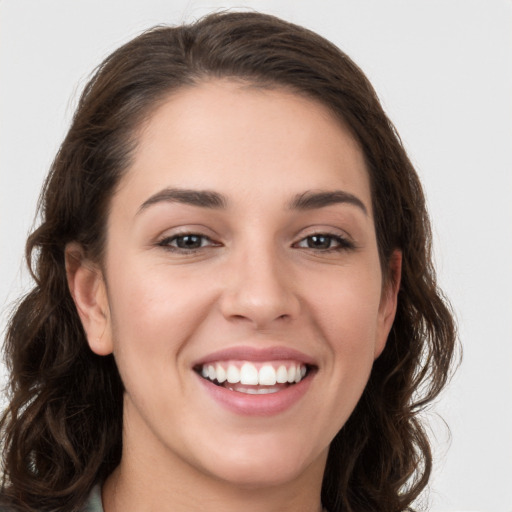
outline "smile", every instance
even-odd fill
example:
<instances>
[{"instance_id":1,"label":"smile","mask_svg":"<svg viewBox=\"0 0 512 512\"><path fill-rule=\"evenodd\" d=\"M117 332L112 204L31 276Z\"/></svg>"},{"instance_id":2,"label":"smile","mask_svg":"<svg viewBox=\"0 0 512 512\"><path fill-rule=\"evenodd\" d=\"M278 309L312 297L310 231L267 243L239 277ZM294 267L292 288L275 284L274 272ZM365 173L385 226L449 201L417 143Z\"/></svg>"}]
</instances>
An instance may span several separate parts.
<instances>
[{"instance_id":1,"label":"smile","mask_svg":"<svg viewBox=\"0 0 512 512\"><path fill-rule=\"evenodd\" d=\"M223 408L238 415L249 416L271 416L283 413L301 403L319 370L318 362L314 358L307 354L289 347L277 346L264 348L243 346L237 346L217 351L208 355L193 363L191 368L197 376L199 388L205 391L207 396Z\"/></svg>"},{"instance_id":2,"label":"smile","mask_svg":"<svg viewBox=\"0 0 512 512\"><path fill-rule=\"evenodd\" d=\"M273 361L256 363L245 361L221 361L201 365L196 370L203 378L232 391L249 394L267 394L279 392L291 385L299 383L306 375L308 371L307 365L294 361Z\"/></svg>"}]
</instances>

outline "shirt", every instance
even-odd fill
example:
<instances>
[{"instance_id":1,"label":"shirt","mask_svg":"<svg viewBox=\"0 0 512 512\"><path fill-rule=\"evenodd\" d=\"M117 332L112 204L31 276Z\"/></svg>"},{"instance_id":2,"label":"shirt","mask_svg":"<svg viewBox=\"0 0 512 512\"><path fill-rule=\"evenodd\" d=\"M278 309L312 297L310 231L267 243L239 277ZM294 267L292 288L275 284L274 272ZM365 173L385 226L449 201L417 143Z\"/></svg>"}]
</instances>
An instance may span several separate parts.
<instances>
[{"instance_id":1,"label":"shirt","mask_svg":"<svg viewBox=\"0 0 512 512\"><path fill-rule=\"evenodd\" d=\"M101 486L97 484L93 489L90 494L88 499L84 506L81 510L81 512L104 512L103 509L101 497Z\"/></svg>"}]
</instances>

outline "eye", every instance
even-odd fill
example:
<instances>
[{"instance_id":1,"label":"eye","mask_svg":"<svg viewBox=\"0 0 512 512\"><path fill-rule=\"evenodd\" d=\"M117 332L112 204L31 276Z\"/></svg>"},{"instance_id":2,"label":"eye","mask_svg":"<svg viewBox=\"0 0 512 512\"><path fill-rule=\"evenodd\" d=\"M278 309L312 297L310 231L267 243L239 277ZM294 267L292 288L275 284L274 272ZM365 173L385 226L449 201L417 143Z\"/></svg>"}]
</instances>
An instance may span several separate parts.
<instances>
[{"instance_id":1,"label":"eye","mask_svg":"<svg viewBox=\"0 0 512 512\"><path fill-rule=\"evenodd\" d=\"M321 251L328 251L350 249L354 247L354 245L346 239L338 235L326 234L319 233L308 236L304 238L295 244L295 247L309 249L313 249Z\"/></svg>"},{"instance_id":2,"label":"eye","mask_svg":"<svg viewBox=\"0 0 512 512\"><path fill-rule=\"evenodd\" d=\"M164 238L157 244L170 250L181 251L192 251L207 247L220 245L215 243L208 237L204 235L191 233L186 233Z\"/></svg>"}]
</instances>

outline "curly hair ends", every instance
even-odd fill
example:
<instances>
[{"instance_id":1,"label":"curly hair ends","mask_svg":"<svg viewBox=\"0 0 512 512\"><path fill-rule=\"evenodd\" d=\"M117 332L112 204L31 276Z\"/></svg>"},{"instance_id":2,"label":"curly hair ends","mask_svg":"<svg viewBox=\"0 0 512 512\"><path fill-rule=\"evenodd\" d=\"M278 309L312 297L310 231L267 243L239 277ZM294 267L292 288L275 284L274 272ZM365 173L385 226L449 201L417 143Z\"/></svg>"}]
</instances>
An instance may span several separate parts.
<instances>
[{"instance_id":1,"label":"curly hair ends","mask_svg":"<svg viewBox=\"0 0 512 512\"><path fill-rule=\"evenodd\" d=\"M365 75L344 53L319 35L269 15L231 12L210 15L192 24L175 27L155 27L118 49L99 66L83 93L70 128L51 169L41 196L41 226L28 238L26 254L35 282L33 290L20 300L10 320L4 349L10 373L10 402L0 421L3 440L3 462L2 501L19 511L77 512L94 485L103 481L119 463L122 450L123 385L112 356L100 357L91 352L67 285L64 249L69 242L79 242L89 258L101 264L110 199L131 161L139 129L157 107L171 92L217 77L237 79L263 87L285 88L323 103L350 130L365 154L371 187L375 227L384 279L390 279L389 260L395 249L402 251L403 265L396 318L383 353L375 362L366 390L352 415L332 442L323 481L322 499L329 512L397 512L409 509L428 482L432 465L430 444L417 415L437 397L449 378L456 347L456 331L449 305L438 288L431 258L431 232L421 185L397 135Z\"/></svg>"},{"instance_id":2,"label":"curly hair ends","mask_svg":"<svg viewBox=\"0 0 512 512\"><path fill-rule=\"evenodd\" d=\"M5 349L9 357L11 401L0 422L4 436L4 466L3 499L10 498L10 503L24 510L75 510L73 503L83 501L98 478L105 478L116 466L120 458L121 417L123 388L112 357L100 358L89 351L75 307L68 292L65 276L60 268L63 263L62 255L42 249L38 261L39 285L23 299L11 320ZM42 244L44 228L40 230L29 239L28 247ZM43 281L52 286L40 286Z\"/></svg>"}]
</instances>

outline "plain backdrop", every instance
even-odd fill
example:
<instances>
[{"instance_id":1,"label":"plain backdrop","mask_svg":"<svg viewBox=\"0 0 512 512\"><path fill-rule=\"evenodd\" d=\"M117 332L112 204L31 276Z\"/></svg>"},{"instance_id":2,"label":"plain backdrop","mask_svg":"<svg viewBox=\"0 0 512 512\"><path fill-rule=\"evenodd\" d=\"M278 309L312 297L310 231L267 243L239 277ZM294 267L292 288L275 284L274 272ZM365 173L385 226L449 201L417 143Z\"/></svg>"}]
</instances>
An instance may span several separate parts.
<instances>
[{"instance_id":1,"label":"plain backdrop","mask_svg":"<svg viewBox=\"0 0 512 512\"><path fill-rule=\"evenodd\" d=\"M43 178L68 126L79 93L92 69L114 49L153 24L176 24L195 19L209 11L232 7L247 7L276 15L311 28L336 43L360 65L373 82L423 181L434 226L435 252L440 284L451 300L457 315L465 360L451 384L429 416L433 424L436 464L429 495L431 511L512 512L512 73L512 2L508 0L276 0L272 1L96 0L0 0L0 302L2 331L5 326L10 303L31 285L22 261L24 241L33 224L37 198ZM451 429L451 442L438 415L442 416ZM0 378L5 382L5 369L0 365Z\"/></svg>"}]
</instances>

